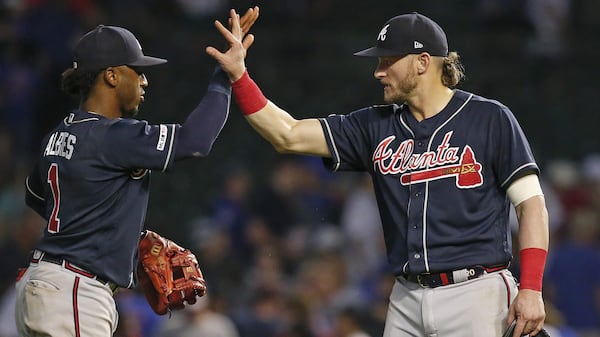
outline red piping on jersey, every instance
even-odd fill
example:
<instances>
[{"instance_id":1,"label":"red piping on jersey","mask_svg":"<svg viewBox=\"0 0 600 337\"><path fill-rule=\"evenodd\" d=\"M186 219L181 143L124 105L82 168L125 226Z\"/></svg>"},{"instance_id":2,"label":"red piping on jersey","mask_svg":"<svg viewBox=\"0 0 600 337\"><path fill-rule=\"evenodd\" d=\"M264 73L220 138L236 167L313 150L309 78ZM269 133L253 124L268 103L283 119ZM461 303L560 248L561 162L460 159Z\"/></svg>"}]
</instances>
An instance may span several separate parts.
<instances>
[{"instance_id":1,"label":"red piping on jersey","mask_svg":"<svg viewBox=\"0 0 600 337\"><path fill-rule=\"evenodd\" d=\"M80 328L79 321L77 293L78 293L78 287L80 278L76 275L73 290L73 305L74 321L75 335L76 337L80 337Z\"/></svg>"}]
</instances>

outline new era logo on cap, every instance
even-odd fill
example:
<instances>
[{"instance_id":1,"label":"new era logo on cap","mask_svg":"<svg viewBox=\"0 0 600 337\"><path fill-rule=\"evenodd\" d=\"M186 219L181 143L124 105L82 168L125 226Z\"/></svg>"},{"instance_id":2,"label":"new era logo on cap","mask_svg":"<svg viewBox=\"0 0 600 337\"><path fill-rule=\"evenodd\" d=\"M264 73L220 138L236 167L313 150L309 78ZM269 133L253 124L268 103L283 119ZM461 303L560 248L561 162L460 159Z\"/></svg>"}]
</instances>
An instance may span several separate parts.
<instances>
[{"instance_id":1,"label":"new era logo on cap","mask_svg":"<svg viewBox=\"0 0 600 337\"><path fill-rule=\"evenodd\" d=\"M376 42L375 46L356 53L353 55L362 56L378 57L387 56L400 56L410 54L418 54L422 52L427 52L431 55L445 57L448 53L448 46L445 32L438 24L429 18L419 13L413 12L413 13L396 16L387 21L377 36Z\"/></svg>"}]
</instances>

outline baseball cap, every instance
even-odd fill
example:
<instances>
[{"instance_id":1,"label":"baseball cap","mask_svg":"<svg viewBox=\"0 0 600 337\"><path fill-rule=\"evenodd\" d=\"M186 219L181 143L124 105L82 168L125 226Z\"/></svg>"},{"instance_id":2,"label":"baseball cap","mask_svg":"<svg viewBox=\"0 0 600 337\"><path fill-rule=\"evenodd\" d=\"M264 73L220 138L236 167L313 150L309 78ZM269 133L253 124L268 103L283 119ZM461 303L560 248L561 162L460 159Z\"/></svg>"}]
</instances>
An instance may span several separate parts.
<instances>
[{"instance_id":1,"label":"baseball cap","mask_svg":"<svg viewBox=\"0 0 600 337\"><path fill-rule=\"evenodd\" d=\"M353 55L368 57L393 56L399 56L409 54L418 54L422 52L427 52L433 56L447 56L448 52L448 45L446 35L442 28L430 18L416 12L411 12L413 13L396 16L388 20L378 34L375 46L355 53Z\"/></svg>"},{"instance_id":2,"label":"baseball cap","mask_svg":"<svg viewBox=\"0 0 600 337\"><path fill-rule=\"evenodd\" d=\"M99 25L84 35L76 44L73 51L73 68L87 70L100 70L108 67L126 65L140 67L149 66L166 63L166 59L158 58L144 55L140 44L134 35L128 30L122 27Z\"/></svg>"}]
</instances>

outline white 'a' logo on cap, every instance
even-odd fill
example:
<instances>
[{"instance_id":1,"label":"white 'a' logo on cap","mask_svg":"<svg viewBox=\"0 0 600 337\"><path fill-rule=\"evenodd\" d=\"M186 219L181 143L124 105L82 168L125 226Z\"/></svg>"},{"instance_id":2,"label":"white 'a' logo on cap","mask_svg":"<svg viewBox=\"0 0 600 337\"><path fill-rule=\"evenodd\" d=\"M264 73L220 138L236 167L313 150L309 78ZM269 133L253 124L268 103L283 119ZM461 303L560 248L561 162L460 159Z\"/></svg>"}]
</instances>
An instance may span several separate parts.
<instances>
[{"instance_id":1,"label":"white 'a' logo on cap","mask_svg":"<svg viewBox=\"0 0 600 337\"><path fill-rule=\"evenodd\" d=\"M378 36L377 40L384 41L386 39L387 29L389 28L390 24L386 24L379 33Z\"/></svg>"},{"instance_id":2,"label":"white 'a' logo on cap","mask_svg":"<svg viewBox=\"0 0 600 337\"><path fill-rule=\"evenodd\" d=\"M417 49L423 48L423 44L417 41L414 41L414 48Z\"/></svg>"}]
</instances>

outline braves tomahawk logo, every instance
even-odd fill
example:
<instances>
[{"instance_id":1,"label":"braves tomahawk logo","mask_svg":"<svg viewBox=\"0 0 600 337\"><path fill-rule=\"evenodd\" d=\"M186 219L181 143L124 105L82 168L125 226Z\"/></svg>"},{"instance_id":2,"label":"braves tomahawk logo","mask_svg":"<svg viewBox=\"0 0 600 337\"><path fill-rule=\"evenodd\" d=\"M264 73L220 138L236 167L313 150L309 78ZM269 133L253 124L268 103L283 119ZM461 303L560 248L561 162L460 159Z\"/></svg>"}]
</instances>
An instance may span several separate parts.
<instances>
[{"instance_id":1,"label":"braves tomahawk logo","mask_svg":"<svg viewBox=\"0 0 600 337\"><path fill-rule=\"evenodd\" d=\"M466 145L459 156L460 148L449 146L453 131L448 131L435 151L429 151L419 154L414 154L414 140L410 139L403 141L396 150L390 149L390 145L396 136L389 136L379 143L373 154L374 169L385 175L390 174L401 174L400 179L402 185L406 185L447 178L454 176L457 188L471 188L481 186L483 182L483 177L481 173L482 165L476 161L475 154L470 146Z\"/></svg>"}]
</instances>

